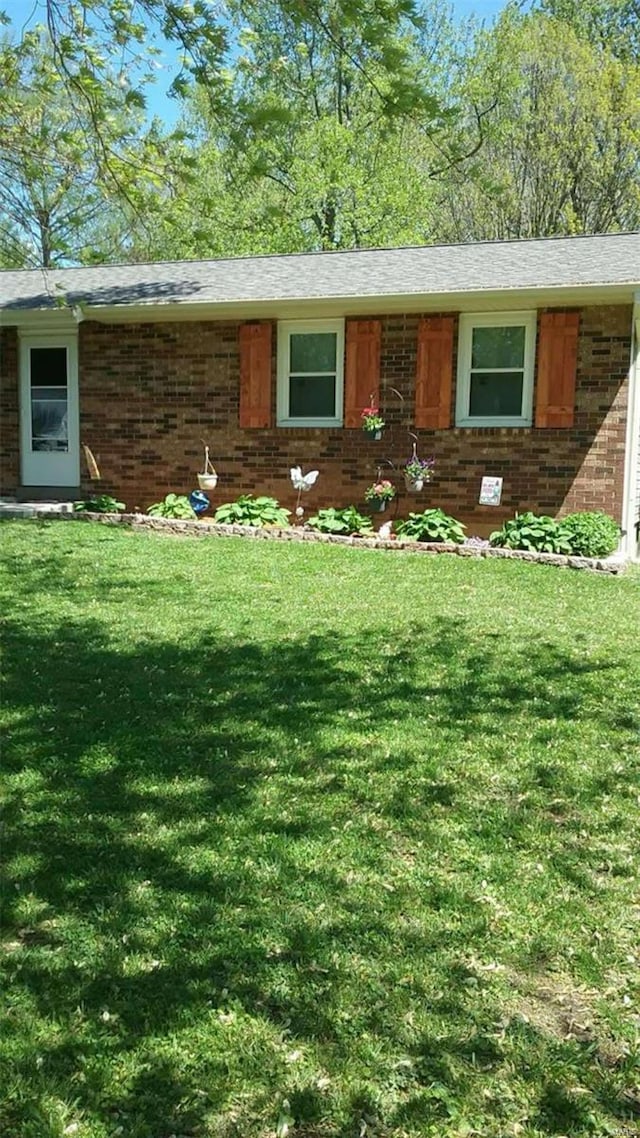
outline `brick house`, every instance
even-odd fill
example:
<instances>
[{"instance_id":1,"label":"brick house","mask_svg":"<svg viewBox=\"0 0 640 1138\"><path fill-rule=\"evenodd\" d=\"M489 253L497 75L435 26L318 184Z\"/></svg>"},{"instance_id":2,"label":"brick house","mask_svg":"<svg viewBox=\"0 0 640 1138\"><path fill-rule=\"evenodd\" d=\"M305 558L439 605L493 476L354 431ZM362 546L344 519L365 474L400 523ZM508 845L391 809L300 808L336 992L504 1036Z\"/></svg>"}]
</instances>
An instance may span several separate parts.
<instances>
[{"instance_id":1,"label":"brick house","mask_svg":"<svg viewBox=\"0 0 640 1138\"><path fill-rule=\"evenodd\" d=\"M1 493L19 497L73 497L90 490L81 444L89 446L101 470L100 490L120 496L130 508L144 508L170 490L186 492L195 487L205 439L220 477L213 505L245 492L269 492L291 506L290 464L320 468L321 475L308 506L358 504L380 465L403 463L417 435L419 454L436 456L435 478L419 498L401 499L399 512L439 504L468 524L469 532L485 533L514 511L528 509L559 515L579 509L604 509L622 523L631 551L639 503L640 368L637 364L640 314L640 234L239 258L226 260L0 272ZM387 422L382 441L373 441L361 430L361 411L373 400ZM477 504L482 475L503 477L502 504L495 508Z\"/></svg>"}]
</instances>

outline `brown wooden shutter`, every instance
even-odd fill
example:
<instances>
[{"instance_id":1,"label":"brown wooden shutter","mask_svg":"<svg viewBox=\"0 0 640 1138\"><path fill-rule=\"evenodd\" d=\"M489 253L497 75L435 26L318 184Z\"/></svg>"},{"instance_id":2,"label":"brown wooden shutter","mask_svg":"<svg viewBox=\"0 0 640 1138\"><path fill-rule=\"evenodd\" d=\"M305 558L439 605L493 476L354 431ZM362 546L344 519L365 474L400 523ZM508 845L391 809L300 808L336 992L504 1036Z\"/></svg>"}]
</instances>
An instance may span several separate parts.
<instances>
[{"instance_id":1,"label":"brown wooden shutter","mask_svg":"<svg viewBox=\"0 0 640 1138\"><path fill-rule=\"evenodd\" d=\"M272 424L272 327L270 323L249 323L241 325L239 332L240 368L240 396L239 423L241 428L269 428Z\"/></svg>"},{"instance_id":2,"label":"brown wooden shutter","mask_svg":"<svg viewBox=\"0 0 640 1138\"><path fill-rule=\"evenodd\" d=\"M579 320L579 312L552 312L542 314L540 320L535 423L536 427L567 428L573 426L574 418Z\"/></svg>"},{"instance_id":3,"label":"brown wooden shutter","mask_svg":"<svg viewBox=\"0 0 640 1138\"><path fill-rule=\"evenodd\" d=\"M359 429L362 425L361 410L370 405L372 397L375 406L379 405L381 343L381 323L377 320L351 320L346 323L345 394L344 427Z\"/></svg>"},{"instance_id":4,"label":"brown wooden shutter","mask_svg":"<svg viewBox=\"0 0 640 1138\"><path fill-rule=\"evenodd\" d=\"M418 327L417 359L414 421L417 428L436 429L448 429L451 424L454 317L447 316L422 318Z\"/></svg>"}]
</instances>

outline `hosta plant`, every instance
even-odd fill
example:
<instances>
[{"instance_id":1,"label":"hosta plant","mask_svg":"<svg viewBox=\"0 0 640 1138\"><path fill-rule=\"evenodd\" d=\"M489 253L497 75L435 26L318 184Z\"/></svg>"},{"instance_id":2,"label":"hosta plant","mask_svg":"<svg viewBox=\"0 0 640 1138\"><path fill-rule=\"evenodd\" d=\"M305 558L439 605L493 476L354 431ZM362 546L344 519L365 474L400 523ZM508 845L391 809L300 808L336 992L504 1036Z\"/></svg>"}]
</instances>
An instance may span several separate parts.
<instances>
[{"instance_id":1,"label":"hosta plant","mask_svg":"<svg viewBox=\"0 0 640 1138\"><path fill-rule=\"evenodd\" d=\"M407 519L399 524L397 528L398 537L423 542L453 543L460 544L464 542L465 536L464 532L465 526L440 508L432 508L419 513L410 513Z\"/></svg>"},{"instance_id":2,"label":"hosta plant","mask_svg":"<svg viewBox=\"0 0 640 1138\"><path fill-rule=\"evenodd\" d=\"M95 497L73 503L75 512L115 513L124 511L126 507L124 503L107 494L102 494Z\"/></svg>"},{"instance_id":3,"label":"hosta plant","mask_svg":"<svg viewBox=\"0 0 640 1138\"><path fill-rule=\"evenodd\" d=\"M516 514L515 518L505 521L501 529L490 534L490 542L492 546L531 551L564 554L572 553L571 543L563 524L546 515L538 515L528 511L521 514Z\"/></svg>"},{"instance_id":4,"label":"hosta plant","mask_svg":"<svg viewBox=\"0 0 640 1138\"><path fill-rule=\"evenodd\" d=\"M290 511L280 506L277 500L268 496L242 495L234 502L221 505L216 511L214 520L218 523L229 524L236 524L260 528L269 526L280 527L285 527L289 525Z\"/></svg>"},{"instance_id":5,"label":"hosta plant","mask_svg":"<svg viewBox=\"0 0 640 1138\"><path fill-rule=\"evenodd\" d=\"M580 512L568 516L562 520L562 527L570 542L572 551L576 555L586 557L599 558L608 556L616 550L620 537L620 528L613 518L602 512Z\"/></svg>"},{"instance_id":6,"label":"hosta plant","mask_svg":"<svg viewBox=\"0 0 640 1138\"><path fill-rule=\"evenodd\" d=\"M151 516L183 520L191 520L195 519L196 515L189 502L186 496L173 493L168 493L163 500L152 505L148 509L147 513Z\"/></svg>"},{"instance_id":7,"label":"hosta plant","mask_svg":"<svg viewBox=\"0 0 640 1138\"><path fill-rule=\"evenodd\" d=\"M328 508L320 509L317 514L309 519L307 524L316 531L323 533L349 535L370 536L373 532L373 526L370 518L361 514L354 505L343 508Z\"/></svg>"}]
</instances>

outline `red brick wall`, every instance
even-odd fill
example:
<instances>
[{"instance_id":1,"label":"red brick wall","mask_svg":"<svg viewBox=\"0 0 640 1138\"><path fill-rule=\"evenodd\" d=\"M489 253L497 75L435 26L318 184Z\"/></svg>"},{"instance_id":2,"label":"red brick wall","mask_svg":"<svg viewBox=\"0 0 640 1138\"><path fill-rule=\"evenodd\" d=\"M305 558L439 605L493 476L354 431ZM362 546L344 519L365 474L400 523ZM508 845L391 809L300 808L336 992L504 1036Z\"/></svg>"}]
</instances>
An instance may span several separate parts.
<instances>
[{"instance_id":1,"label":"red brick wall","mask_svg":"<svg viewBox=\"0 0 640 1138\"><path fill-rule=\"evenodd\" d=\"M18 352L17 329L11 328L0 328L0 494L13 494L19 484L20 476L19 441L19 419Z\"/></svg>"},{"instance_id":2,"label":"red brick wall","mask_svg":"<svg viewBox=\"0 0 640 1138\"><path fill-rule=\"evenodd\" d=\"M202 438L208 442L220 479L212 504L230 500L242 492L270 492L291 508L295 503L287 471L292 463L321 470L317 486L306 498L307 512L321 505L360 503L381 459L400 463L410 453L418 315L383 317L381 406L388 425L381 443L368 440L361 430L292 429L242 430L238 427L238 323L211 322L109 326L91 322L80 325L80 373L81 439L96 454L102 475L101 489L119 495L129 508L145 508L169 491L187 492L197 485L195 474L202 462ZM575 426L571 429L457 429L419 432L419 452L437 458L434 482L419 496L401 497L398 513L438 504L467 522L471 532L486 532L504 517L527 508L556 514L584 508L603 509L620 519L622 502L627 376L630 349L631 307L586 308L581 315ZM477 506L481 477L484 473L504 477L503 506L499 509ZM16 448L12 443L2 474L17 477ZM275 335L272 395L275 421ZM9 335L9 370L15 366Z\"/></svg>"}]
</instances>

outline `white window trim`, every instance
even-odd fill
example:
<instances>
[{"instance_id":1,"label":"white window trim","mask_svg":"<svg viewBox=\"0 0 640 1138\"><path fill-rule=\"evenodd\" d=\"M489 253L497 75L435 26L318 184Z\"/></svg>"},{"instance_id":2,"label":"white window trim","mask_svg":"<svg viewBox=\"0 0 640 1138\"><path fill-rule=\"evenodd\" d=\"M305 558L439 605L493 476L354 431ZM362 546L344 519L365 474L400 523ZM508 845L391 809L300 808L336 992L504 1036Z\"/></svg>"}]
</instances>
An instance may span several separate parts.
<instances>
[{"instance_id":1,"label":"white window trim","mask_svg":"<svg viewBox=\"0 0 640 1138\"><path fill-rule=\"evenodd\" d=\"M343 318L331 320L298 320L277 322L277 426L286 427L343 427L344 353L345 323ZM290 388L289 384L290 336L294 333L312 333L315 332L332 332L336 334L336 365L335 416L315 419L290 417L289 410Z\"/></svg>"},{"instance_id":2,"label":"white window trim","mask_svg":"<svg viewBox=\"0 0 640 1138\"><path fill-rule=\"evenodd\" d=\"M460 315L459 327L456 406L456 427L531 427L533 420L533 397L537 320L537 311L470 314L464 313ZM476 417L469 415L472 339L474 327L502 327L515 325L525 325L525 341L522 408L522 416L510 416Z\"/></svg>"}]
</instances>

